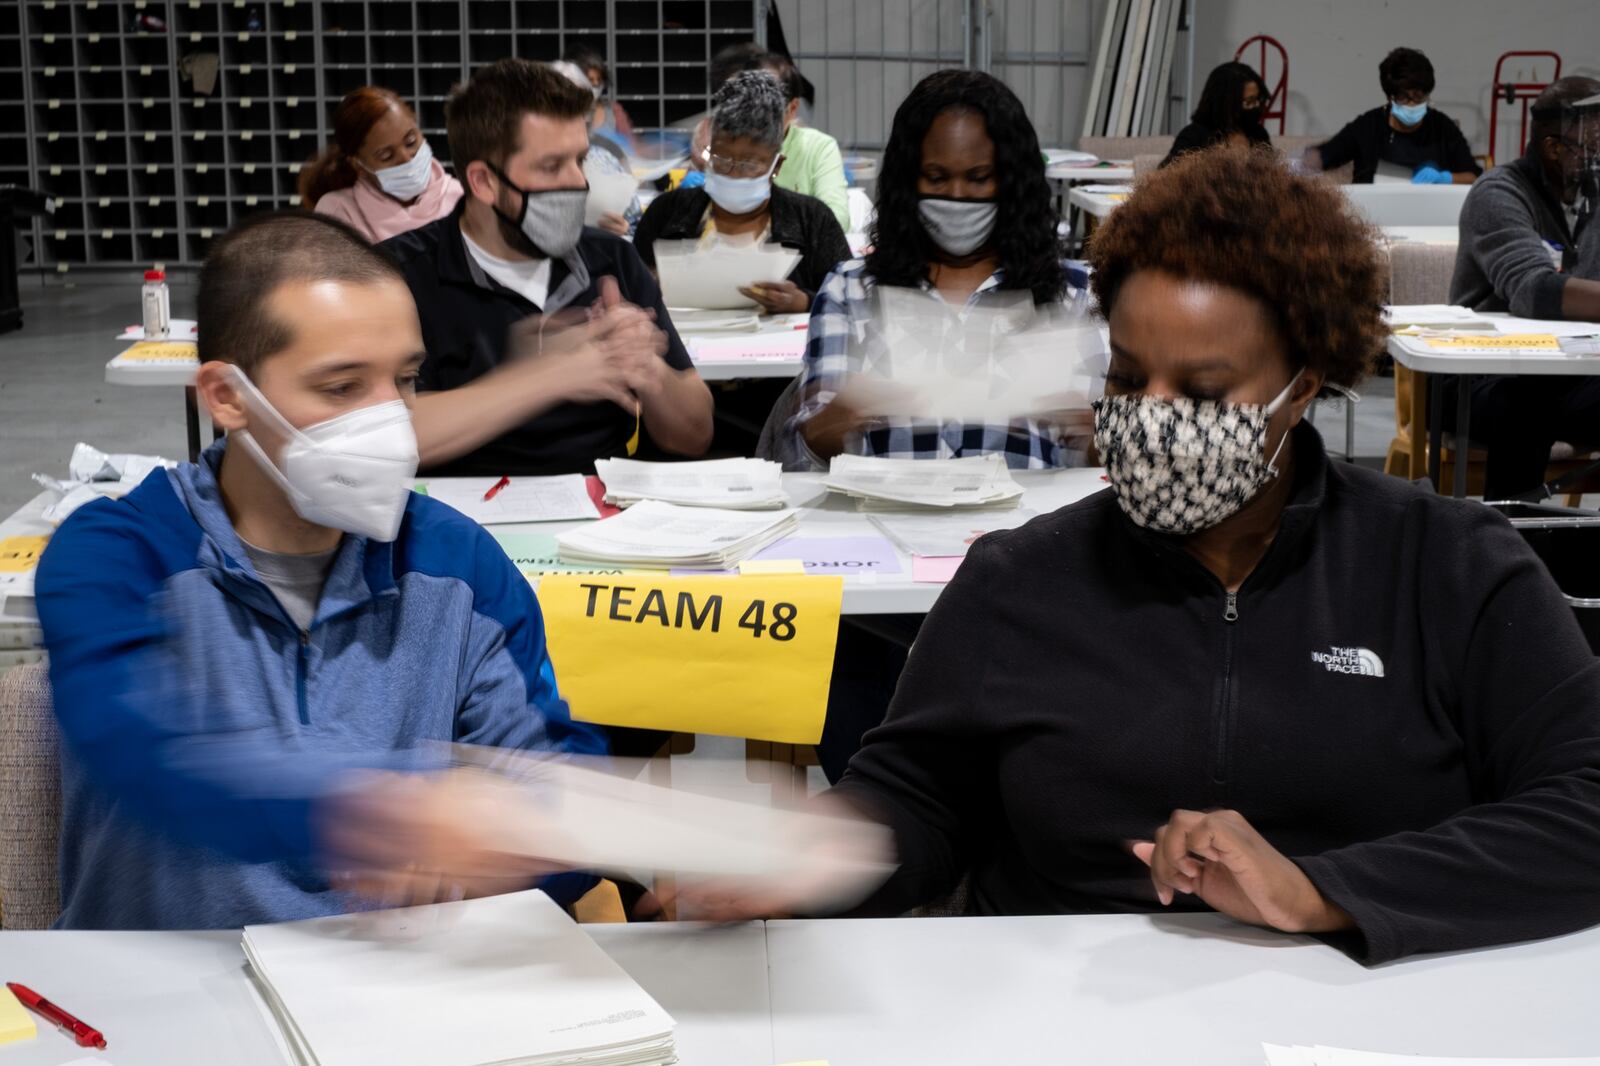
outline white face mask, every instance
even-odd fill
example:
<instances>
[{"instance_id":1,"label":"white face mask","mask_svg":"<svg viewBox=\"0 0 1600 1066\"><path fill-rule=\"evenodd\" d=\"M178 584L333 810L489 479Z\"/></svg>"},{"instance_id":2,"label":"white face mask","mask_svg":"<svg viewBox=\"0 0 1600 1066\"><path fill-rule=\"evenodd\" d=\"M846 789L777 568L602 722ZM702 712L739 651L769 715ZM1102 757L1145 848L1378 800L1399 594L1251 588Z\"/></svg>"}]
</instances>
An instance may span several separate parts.
<instances>
[{"instance_id":1,"label":"white face mask","mask_svg":"<svg viewBox=\"0 0 1600 1066\"><path fill-rule=\"evenodd\" d=\"M407 162L375 170L369 169L385 193L401 201L409 201L421 195L428 185L431 178L431 168L433 157L430 145L424 140L415 155Z\"/></svg>"},{"instance_id":2,"label":"white face mask","mask_svg":"<svg viewBox=\"0 0 1600 1066\"><path fill-rule=\"evenodd\" d=\"M401 399L368 406L299 430L290 425L237 366L234 370L242 398L254 419L273 423L285 440L275 463L249 431L231 432L284 492L296 512L307 522L379 541L393 541L398 533L419 459L409 410Z\"/></svg>"},{"instance_id":3,"label":"white face mask","mask_svg":"<svg viewBox=\"0 0 1600 1066\"><path fill-rule=\"evenodd\" d=\"M746 178L736 178L718 173L710 164L709 148L706 154L705 190L716 205L733 215L747 215L757 210L772 197L772 176L783 156L776 156L767 173L758 177Z\"/></svg>"}]
</instances>

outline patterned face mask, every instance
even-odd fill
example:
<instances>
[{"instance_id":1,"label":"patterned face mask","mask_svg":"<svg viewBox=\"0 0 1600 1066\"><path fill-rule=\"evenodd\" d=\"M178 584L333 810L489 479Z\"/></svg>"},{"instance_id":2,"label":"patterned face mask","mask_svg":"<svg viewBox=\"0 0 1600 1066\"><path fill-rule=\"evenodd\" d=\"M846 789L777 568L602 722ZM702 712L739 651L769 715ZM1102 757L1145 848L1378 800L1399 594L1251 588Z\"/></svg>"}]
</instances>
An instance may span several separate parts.
<instances>
[{"instance_id":1,"label":"patterned face mask","mask_svg":"<svg viewBox=\"0 0 1600 1066\"><path fill-rule=\"evenodd\" d=\"M1140 395L1106 396L1094 402L1095 440L1112 487L1124 512L1139 526L1161 533L1187 535L1215 526L1238 511L1280 472L1274 465L1287 437L1286 431L1269 458L1265 452L1269 420L1286 401L1300 377L1299 372L1269 404L1236 404L1180 398L1168 399Z\"/></svg>"}]
</instances>

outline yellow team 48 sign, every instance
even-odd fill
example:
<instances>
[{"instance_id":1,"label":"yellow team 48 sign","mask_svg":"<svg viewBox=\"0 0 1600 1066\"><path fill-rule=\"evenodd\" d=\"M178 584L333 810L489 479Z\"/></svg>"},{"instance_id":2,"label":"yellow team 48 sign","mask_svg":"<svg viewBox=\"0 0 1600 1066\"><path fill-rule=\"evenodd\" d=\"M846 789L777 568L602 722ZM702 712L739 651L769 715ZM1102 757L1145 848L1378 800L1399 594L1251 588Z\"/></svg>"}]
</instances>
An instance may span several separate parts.
<instances>
[{"instance_id":1,"label":"yellow team 48 sign","mask_svg":"<svg viewBox=\"0 0 1600 1066\"><path fill-rule=\"evenodd\" d=\"M613 725L731 736L793 744L812 744L821 738L840 613L843 578L814 576L677 577L639 574L625 575L573 574L543 576L538 591L558 685L577 720Z\"/></svg>"}]
</instances>

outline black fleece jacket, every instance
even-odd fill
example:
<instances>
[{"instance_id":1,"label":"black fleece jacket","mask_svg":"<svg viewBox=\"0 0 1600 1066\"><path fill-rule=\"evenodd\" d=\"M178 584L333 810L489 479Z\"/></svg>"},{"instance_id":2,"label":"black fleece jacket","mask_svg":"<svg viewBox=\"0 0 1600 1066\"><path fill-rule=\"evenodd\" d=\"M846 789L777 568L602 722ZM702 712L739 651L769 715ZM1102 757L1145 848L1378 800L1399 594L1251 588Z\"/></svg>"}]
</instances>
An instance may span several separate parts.
<instances>
[{"instance_id":1,"label":"black fleece jacket","mask_svg":"<svg viewBox=\"0 0 1600 1066\"><path fill-rule=\"evenodd\" d=\"M1230 605L1222 585L1172 539L1137 529L1109 491L978 542L922 627L884 724L869 734L837 790L893 827L902 868L865 909L889 914L937 897L969 873L971 909L986 914L1158 911L1147 871L1127 850L1179 809L1234 808L1357 922L1358 932L1329 938L1363 963L1559 934L1600 922L1600 664L1546 570L1510 525L1491 510L1347 464L1329 464L1314 428L1294 431L1296 487L1272 547ZM1174 907L1204 907L1184 895Z\"/></svg>"}]
</instances>

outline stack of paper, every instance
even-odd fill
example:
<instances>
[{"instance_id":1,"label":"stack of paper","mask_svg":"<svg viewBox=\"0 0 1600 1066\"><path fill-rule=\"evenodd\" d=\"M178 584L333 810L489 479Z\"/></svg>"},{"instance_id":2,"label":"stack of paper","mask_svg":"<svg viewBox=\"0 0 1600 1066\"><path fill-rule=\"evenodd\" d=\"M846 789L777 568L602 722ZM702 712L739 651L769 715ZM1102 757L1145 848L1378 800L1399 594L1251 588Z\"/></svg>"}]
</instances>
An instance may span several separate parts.
<instances>
[{"instance_id":1,"label":"stack of paper","mask_svg":"<svg viewBox=\"0 0 1600 1066\"><path fill-rule=\"evenodd\" d=\"M470 901L245 928L242 946L257 986L295 1061L305 1066L386 1066L395 1062L509 1066L663 1066L675 1062L673 1019L548 897L538 890Z\"/></svg>"},{"instance_id":2,"label":"stack of paper","mask_svg":"<svg viewBox=\"0 0 1600 1066\"><path fill-rule=\"evenodd\" d=\"M1459 305L1389 305L1385 307L1384 316L1386 324L1396 332L1427 329L1473 330L1492 330L1496 327L1491 320L1481 317L1471 309Z\"/></svg>"},{"instance_id":3,"label":"stack of paper","mask_svg":"<svg viewBox=\"0 0 1600 1066\"><path fill-rule=\"evenodd\" d=\"M1263 1043L1266 1066L1600 1066L1600 1057L1526 1058L1440 1057L1358 1051L1320 1046L1282 1046Z\"/></svg>"},{"instance_id":4,"label":"stack of paper","mask_svg":"<svg viewBox=\"0 0 1600 1066\"><path fill-rule=\"evenodd\" d=\"M1023 495L1023 489L1011 476L1002 457L994 454L955 459L931 460L875 458L843 454L833 457L824 484L829 489L857 499L862 509L881 511L930 509L1000 509L1016 507Z\"/></svg>"},{"instance_id":5,"label":"stack of paper","mask_svg":"<svg viewBox=\"0 0 1600 1066\"><path fill-rule=\"evenodd\" d=\"M756 303L738 290L762 283L773 283L785 280L800 261L801 253L776 244L737 244L725 242L703 249L697 241L657 241L654 248L663 299L669 308L728 309L753 307Z\"/></svg>"},{"instance_id":6,"label":"stack of paper","mask_svg":"<svg viewBox=\"0 0 1600 1066\"><path fill-rule=\"evenodd\" d=\"M717 460L661 463L624 459L600 459L595 462L596 472L606 488L605 502L625 509L645 500L654 500L692 507L711 507L735 510L771 510L786 507L789 501L781 485L781 465L774 462L751 458L732 458Z\"/></svg>"},{"instance_id":7,"label":"stack of paper","mask_svg":"<svg viewBox=\"0 0 1600 1066\"><path fill-rule=\"evenodd\" d=\"M798 521L793 510L755 512L683 506L647 499L613 517L557 536L561 561L651 569L732 569L744 558L795 530Z\"/></svg>"}]
</instances>

